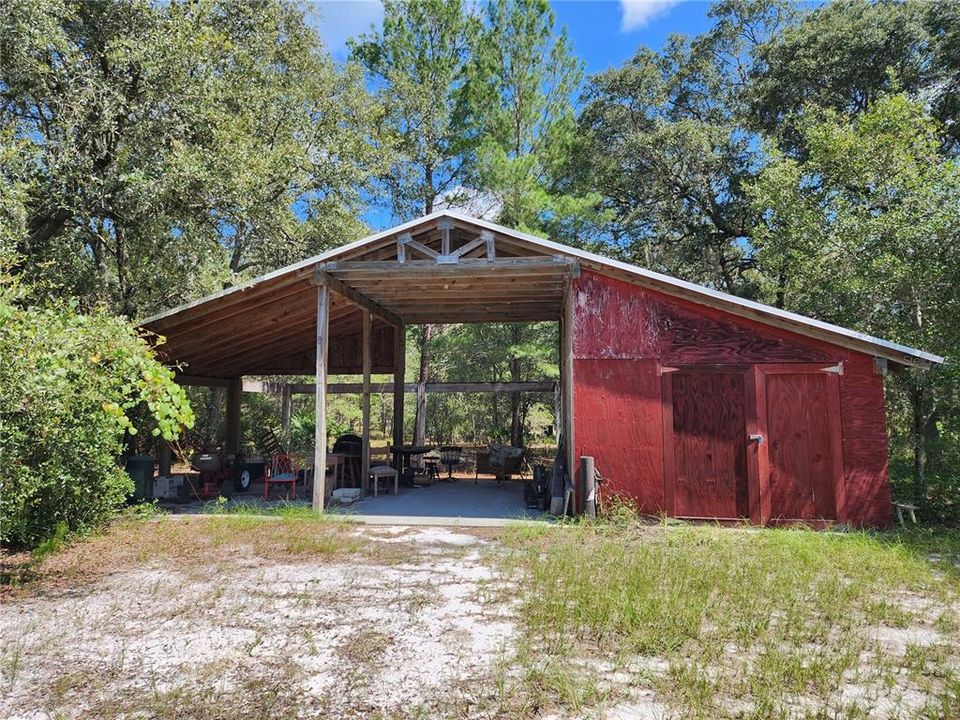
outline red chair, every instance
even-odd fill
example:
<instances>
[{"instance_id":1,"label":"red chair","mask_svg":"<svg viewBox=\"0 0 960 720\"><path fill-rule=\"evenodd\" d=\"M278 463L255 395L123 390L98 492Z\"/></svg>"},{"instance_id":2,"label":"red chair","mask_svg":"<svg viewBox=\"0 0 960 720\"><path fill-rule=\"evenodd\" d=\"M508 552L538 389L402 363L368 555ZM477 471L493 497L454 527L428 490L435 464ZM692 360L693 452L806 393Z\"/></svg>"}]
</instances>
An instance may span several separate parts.
<instances>
[{"instance_id":1,"label":"red chair","mask_svg":"<svg viewBox=\"0 0 960 720\"><path fill-rule=\"evenodd\" d=\"M296 500L296 484L298 476L298 470L296 461L291 455L277 455L272 457L270 464L265 468L264 483L264 499L268 500L270 485L287 483L291 485L292 489L290 495L290 499Z\"/></svg>"}]
</instances>

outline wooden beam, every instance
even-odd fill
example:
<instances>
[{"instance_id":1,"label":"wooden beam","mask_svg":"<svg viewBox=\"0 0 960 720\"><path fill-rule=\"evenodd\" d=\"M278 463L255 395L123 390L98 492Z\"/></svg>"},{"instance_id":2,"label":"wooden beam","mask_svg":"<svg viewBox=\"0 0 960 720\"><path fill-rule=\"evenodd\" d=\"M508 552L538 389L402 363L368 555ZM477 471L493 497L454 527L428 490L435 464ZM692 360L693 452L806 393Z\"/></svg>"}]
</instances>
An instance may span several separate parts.
<instances>
[{"instance_id":1,"label":"wooden beam","mask_svg":"<svg viewBox=\"0 0 960 720\"><path fill-rule=\"evenodd\" d=\"M403 320L395 314L337 278L318 268L316 275L316 283L326 285L331 289L367 311L378 316L393 326L398 327L403 325Z\"/></svg>"},{"instance_id":2,"label":"wooden beam","mask_svg":"<svg viewBox=\"0 0 960 720\"><path fill-rule=\"evenodd\" d=\"M361 488L365 495L370 469L370 421L371 411L370 388L370 378L372 362L372 317L368 310L363 310L362 357L363 375L362 388L362 449L361 472Z\"/></svg>"},{"instance_id":3,"label":"wooden beam","mask_svg":"<svg viewBox=\"0 0 960 720\"><path fill-rule=\"evenodd\" d=\"M440 256L436 251L411 238L404 243L408 248L415 250L430 259L437 260Z\"/></svg>"},{"instance_id":4,"label":"wooden beam","mask_svg":"<svg viewBox=\"0 0 960 720\"><path fill-rule=\"evenodd\" d=\"M315 511L322 512L324 507L326 492L326 465L327 443L326 420L326 392L315 392L315 426L314 479L312 503ZM329 307L329 297L330 291L327 285L318 285L316 304L316 345L315 386L325 390L327 382L327 359L329 342L328 331Z\"/></svg>"},{"instance_id":5,"label":"wooden beam","mask_svg":"<svg viewBox=\"0 0 960 720\"><path fill-rule=\"evenodd\" d=\"M451 231L454 227L454 223L449 218L443 218L438 222L437 227L441 233L441 254L448 257L451 253L451 246L450 235Z\"/></svg>"},{"instance_id":6,"label":"wooden beam","mask_svg":"<svg viewBox=\"0 0 960 720\"><path fill-rule=\"evenodd\" d=\"M469 253L476 249L486 245L487 243L486 239L482 237L479 237L463 245L453 252L450 256L457 259L464 258Z\"/></svg>"},{"instance_id":7,"label":"wooden beam","mask_svg":"<svg viewBox=\"0 0 960 720\"><path fill-rule=\"evenodd\" d=\"M402 447L404 439L404 403L406 336L405 326L395 329L394 362L395 360L394 387L393 434L393 445ZM395 466L400 473L401 467Z\"/></svg>"},{"instance_id":8,"label":"wooden beam","mask_svg":"<svg viewBox=\"0 0 960 720\"><path fill-rule=\"evenodd\" d=\"M498 258L492 261L482 258L466 258L457 264L441 265L432 260L409 260L404 263L389 261L354 261L332 262L319 266L320 271L334 274L339 278L356 275L385 274L393 272L401 272L407 276L415 274L428 276L461 275L471 273L493 275L505 270L521 274L526 273L566 271L570 273L577 264L574 260L560 256L542 256L535 257Z\"/></svg>"},{"instance_id":9,"label":"wooden beam","mask_svg":"<svg viewBox=\"0 0 960 720\"><path fill-rule=\"evenodd\" d=\"M553 393L558 383L549 381L511 382L494 382L426 383L427 393L513 393L518 392L541 393ZM326 391L328 395L343 394L362 394L364 389L364 383L328 383ZM263 392L280 392L283 384L248 380L243 383L244 392L258 393ZM395 382L370 383L371 394L391 394L395 392ZM315 385L308 383L292 383L284 387L289 387L292 394L315 394ZM403 383L403 393L416 393L417 383Z\"/></svg>"}]
</instances>

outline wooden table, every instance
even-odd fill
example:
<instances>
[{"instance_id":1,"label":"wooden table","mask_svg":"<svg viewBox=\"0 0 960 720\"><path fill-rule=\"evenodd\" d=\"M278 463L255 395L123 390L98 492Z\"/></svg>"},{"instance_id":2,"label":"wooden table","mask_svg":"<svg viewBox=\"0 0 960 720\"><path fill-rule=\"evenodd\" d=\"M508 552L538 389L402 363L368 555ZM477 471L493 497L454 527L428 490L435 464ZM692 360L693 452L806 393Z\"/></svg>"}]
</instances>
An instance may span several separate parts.
<instances>
[{"instance_id":1,"label":"wooden table","mask_svg":"<svg viewBox=\"0 0 960 720\"><path fill-rule=\"evenodd\" d=\"M423 455L435 449L434 446L422 446L404 445L402 446L391 446L390 450L394 455L395 459L394 463L400 473L406 468L410 466L410 460L413 455ZM396 458L399 456L399 464Z\"/></svg>"}]
</instances>

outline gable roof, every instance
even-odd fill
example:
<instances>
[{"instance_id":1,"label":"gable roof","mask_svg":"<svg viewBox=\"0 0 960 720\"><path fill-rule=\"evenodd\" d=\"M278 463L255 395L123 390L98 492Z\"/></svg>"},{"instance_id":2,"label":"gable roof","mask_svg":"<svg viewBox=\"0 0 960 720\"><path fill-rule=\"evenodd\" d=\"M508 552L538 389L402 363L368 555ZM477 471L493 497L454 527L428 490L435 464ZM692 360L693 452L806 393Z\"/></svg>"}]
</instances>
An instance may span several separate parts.
<instances>
[{"instance_id":1,"label":"gable roof","mask_svg":"<svg viewBox=\"0 0 960 720\"><path fill-rule=\"evenodd\" d=\"M374 256L375 251L390 247L399 235L429 228L445 218L458 224L490 232L536 254L570 259L591 270L769 325L873 355L901 365L924 367L944 362L940 356L849 329L745 299L649 270L538 237L450 210L442 210L382 231L200 299L157 314L142 321L141 325L162 335L167 328L220 303L233 302L239 296L258 293L263 289L304 280L308 283L319 266L335 267L332 263Z\"/></svg>"}]
</instances>

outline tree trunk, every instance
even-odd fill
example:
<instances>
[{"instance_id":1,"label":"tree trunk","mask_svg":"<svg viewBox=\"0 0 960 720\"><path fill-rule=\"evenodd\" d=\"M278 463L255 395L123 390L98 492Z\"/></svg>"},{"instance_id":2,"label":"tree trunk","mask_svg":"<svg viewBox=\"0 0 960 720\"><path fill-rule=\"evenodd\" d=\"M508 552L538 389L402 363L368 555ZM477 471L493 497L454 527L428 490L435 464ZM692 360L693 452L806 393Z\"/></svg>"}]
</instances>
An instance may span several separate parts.
<instances>
[{"instance_id":1,"label":"tree trunk","mask_svg":"<svg viewBox=\"0 0 960 720\"><path fill-rule=\"evenodd\" d=\"M936 427L933 397L926 378L913 377L909 382L909 397L911 406L914 471L914 503L921 508L926 504L927 484L927 470L931 440L936 431Z\"/></svg>"},{"instance_id":2,"label":"tree trunk","mask_svg":"<svg viewBox=\"0 0 960 720\"><path fill-rule=\"evenodd\" d=\"M426 436L426 411L427 407L426 386L429 374L430 354L429 344L432 333L432 325L423 325L420 340L420 358L416 398L416 406L413 441L413 445L424 445Z\"/></svg>"}]
</instances>

